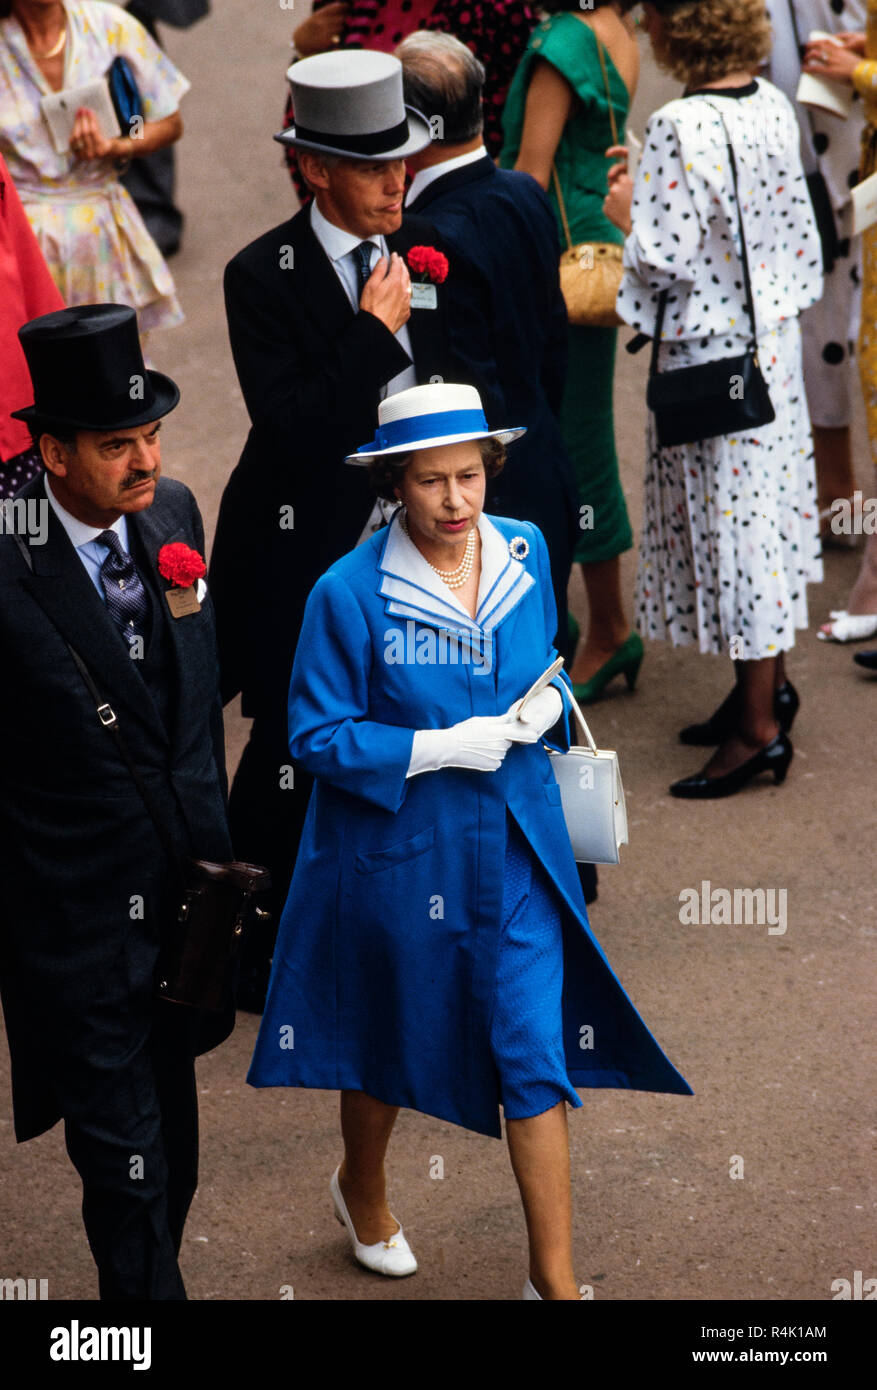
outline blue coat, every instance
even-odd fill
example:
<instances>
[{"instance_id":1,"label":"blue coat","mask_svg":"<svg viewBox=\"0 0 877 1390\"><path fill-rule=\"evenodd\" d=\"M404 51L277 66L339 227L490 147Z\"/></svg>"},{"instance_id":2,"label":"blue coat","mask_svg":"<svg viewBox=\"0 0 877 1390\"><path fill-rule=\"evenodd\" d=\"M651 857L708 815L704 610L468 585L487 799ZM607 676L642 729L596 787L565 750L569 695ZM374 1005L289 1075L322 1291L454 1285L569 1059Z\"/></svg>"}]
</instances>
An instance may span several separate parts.
<instances>
[{"instance_id":1,"label":"blue coat","mask_svg":"<svg viewBox=\"0 0 877 1390\"><path fill-rule=\"evenodd\" d=\"M499 1138L499 1088L488 1037L502 912L506 817L510 811L553 882L564 917L564 1044L570 1080L578 1087L622 1087L690 1094L690 1087L667 1059L627 998L590 929L550 761L542 745L513 745L496 773L450 768L406 778L415 729L447 727L471 716L503 714L551 662L555 615L546 545L536 526L482 515L482 571L477 622L470 618L394 523L339 561L318 582L309 597L290 686L290 750L317 778L275 952L268 997L248 1079L252 1085L355 1089ZM530 548L523 559L512 558L509 541L521 536ZM593 1027L593 1048L581 1048L583 1026Z\"/></svg>"}]
</instances>

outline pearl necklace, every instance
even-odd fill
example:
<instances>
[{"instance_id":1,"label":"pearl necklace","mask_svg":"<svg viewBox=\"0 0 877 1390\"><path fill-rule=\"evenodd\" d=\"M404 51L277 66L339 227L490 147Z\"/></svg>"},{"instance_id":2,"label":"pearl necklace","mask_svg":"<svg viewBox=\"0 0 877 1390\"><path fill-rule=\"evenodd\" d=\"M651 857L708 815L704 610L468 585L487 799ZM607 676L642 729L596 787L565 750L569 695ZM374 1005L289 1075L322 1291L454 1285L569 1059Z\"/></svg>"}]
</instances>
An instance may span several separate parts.
<instances>
[{"instance_id":1,"label":"pearl necklace","mask_svg":"<svg viewBox=\"0 0 877 1390\"><path fill-rule=\"evenodd\" d=\"M468 580L471 574L474 563L476 528L472 528L469 534L463 560L453 571L443 571L426 561L429 566L449 588L454 589L462 587ZM400 516L400 524L405 534L411 539L406 516L403 512Z\"/></svg>"},{"instance_id":2,"label":"pearl necklace","mask_svg":"<svg viewBox=\"0 0 877 1390\"><path fill-rule=\"evenodd\" d=\"M34 57L41 61L50 59L59 55L65 46L67 34L66 27L62 28L60 37L54 46L49 50L43 53L38 53L32 49Z\"/></svg>"}]
</instances>

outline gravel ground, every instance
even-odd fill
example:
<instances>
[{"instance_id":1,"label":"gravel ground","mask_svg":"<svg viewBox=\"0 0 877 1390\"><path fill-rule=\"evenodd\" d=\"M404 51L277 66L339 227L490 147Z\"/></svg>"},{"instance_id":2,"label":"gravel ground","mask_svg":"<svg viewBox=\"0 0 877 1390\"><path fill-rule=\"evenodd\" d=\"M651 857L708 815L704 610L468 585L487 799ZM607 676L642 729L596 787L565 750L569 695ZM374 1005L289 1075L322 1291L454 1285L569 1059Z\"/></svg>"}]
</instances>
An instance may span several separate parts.
<instances>
[{"instance_id":1,"label":"gravel ground","mask_svg":"<svg viewBox=\"0 0 877 1390\"><path fill-rule=\"evenodd\" d=\"M814 626L843 601L858 564L857 554L831 551L822 588L811 590L812 618L789 663L803 700L795 731L796 760L784 788L761 786L704 807L671 801L667 783L698 765L698 753L675 743L676 728L711 711L729 684L726 661L651 645L633 697L617 685L591 715L597 743L619 748L628 799L631 841L620 867L603 869L592 923L631 997L696 1092L692 1098L606 1091L583 1092L584 1108L571 1114L577 1275L602 1300L827 1300L836 1278L875 1275L873 1048L877 924L866 851L873 818L872 768L863 752L877 694L845 649L815 641ZM332 1214L326 1185L339 1156L336 1096L322 1091L252 1091L244 1082L258 1020L241 1014L232 1040L200 1062L202 1180L185 1233L182 1262L190 1298L273 1301L292 1285L296 1299L502 1300L519 1298L526 1271L526 1234L504 1145L414 1113L402 1112L390 1151L391 1199L422 1264L415 1279L385 1282L355 1266ZM246 418L227 345L221 296L221 268L242 244L291 213L294 199L272 133L279 128L291 14L280 6L238 2L185 33L166 31L168 49L194 84L184 106L186 134L180 148L181 200L188 217L184 250L172 264L188 319L150 344L156 365L181 382L183 404L165 425L165 470L192 486L212 530L222 489L246 435ZM58 1129L22 1147L13 1142L6 1050L0 1052L0 1275L48 1278L50 1299L95 1298L96 1277L79 1218L80 1189ZM716 887L766 887L787 892L787 931L770 935L766 926L682 925L679 893L706 880ZM635 526L640 519L646 361L619 352L617 403L622 469ZM631 125L641 135L646 115L674 90L646 58ZM234 764L246 732L234 708L228 711L229 757ZM861 410L855 424L861 486L869 490ZM633 590L633 554L624 558L628 593Z\"/></svg>"}]
</instances>

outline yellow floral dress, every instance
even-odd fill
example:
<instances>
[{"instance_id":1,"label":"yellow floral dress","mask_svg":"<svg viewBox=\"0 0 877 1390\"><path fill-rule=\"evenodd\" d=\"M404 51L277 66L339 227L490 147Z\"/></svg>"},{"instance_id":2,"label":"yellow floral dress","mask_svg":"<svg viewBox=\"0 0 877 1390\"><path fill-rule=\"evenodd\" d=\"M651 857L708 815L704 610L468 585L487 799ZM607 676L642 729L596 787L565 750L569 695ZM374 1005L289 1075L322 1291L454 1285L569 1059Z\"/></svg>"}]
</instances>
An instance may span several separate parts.
<instances>
[{"instance_id":1,"label":"yellow floral dress","mask_svg":"<svg viewBox=\"0 0 877 1390\"><path fill-rule=\"evenodd\" d=\"M67 305L110 301L135 307L142 332L180 322L183 318L171 274L129 194L120 184L114 160L81 161L68 152L57 154L39 102L52 90L29 52L25 36L15 17L0 20L0 148L56 285ZM129 61L141 93L145 120L159 120L174 113L190 85L137 21L116 5L97 0L64 3L68 18L63 87L71 88L105 75L116 56L122 55Z\"/></svg>"},{"instance_id":2,"label":"yellow floral dress","mask_svg":"<svg viewBox=\"0 0 877 1390\"><path fill-rule=\"evenodd\" d=\"M877 464L877 223L864 230L862 242L863 272L861 323L858 345L858 362L873 463ZM853 85L863 99L865 122L862 138L862 154L860 174L863 178L877 171L877 0L867 0L866 39L866 58L857 65L852 74Z\"/></svg>"}]
</instances>

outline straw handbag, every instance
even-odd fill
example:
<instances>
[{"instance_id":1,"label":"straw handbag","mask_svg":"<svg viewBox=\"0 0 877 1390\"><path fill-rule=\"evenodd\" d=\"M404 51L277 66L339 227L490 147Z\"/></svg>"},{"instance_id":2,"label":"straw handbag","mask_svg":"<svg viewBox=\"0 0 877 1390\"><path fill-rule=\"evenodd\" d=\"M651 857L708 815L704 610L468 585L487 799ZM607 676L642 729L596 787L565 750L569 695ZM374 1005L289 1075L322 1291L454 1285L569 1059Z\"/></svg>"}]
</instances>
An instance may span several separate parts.
<instances>
[{"instance_id":1,"label":"straw handbag","mask_svg":"<svg viewBox=\"0 0 877 1390\"><path fill-rule=\"evenodd\" d=\"M560 281L570 323L582 326L616 326L622 322L615 309L615 303L622 276L622 247L613 243L587 242L574 247L557 169L553 163L552 174L567 247L560 257ZM603 46L595 34L605 87L614 145L620 143L610 93Z\"/></svg>"}]
</instances>

